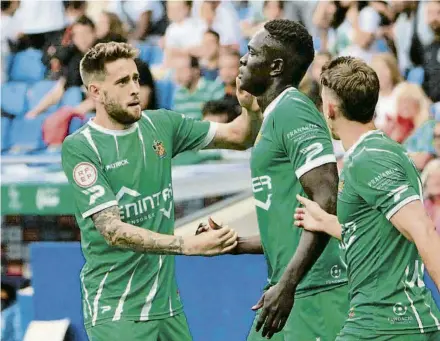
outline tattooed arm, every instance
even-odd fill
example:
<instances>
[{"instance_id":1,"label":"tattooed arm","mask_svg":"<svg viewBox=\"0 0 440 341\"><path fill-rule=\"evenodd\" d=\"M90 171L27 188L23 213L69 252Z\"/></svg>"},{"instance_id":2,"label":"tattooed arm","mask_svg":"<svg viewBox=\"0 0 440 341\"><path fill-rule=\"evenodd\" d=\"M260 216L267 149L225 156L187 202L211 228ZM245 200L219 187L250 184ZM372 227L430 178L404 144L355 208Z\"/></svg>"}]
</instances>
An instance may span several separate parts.
<instances>
[{"instance_id":1,"label":"tattooed arm","mask_svg":"<svg viewBox=\"0 0 440 341\"><path fill-rule=\"evenodd\" d=\"M160 254L198 255L211 256L228 252L236 246L236 242L237 236L236 232L230 229L212 231L208 234L204 234L199 236L191 236L185 237L161 234L129 224L122 222L119 213L119 208L115 205L92 215L92 219L97 229L103 236L109 245L123 248L138 252Z\"/></svg>"}]
</instances>

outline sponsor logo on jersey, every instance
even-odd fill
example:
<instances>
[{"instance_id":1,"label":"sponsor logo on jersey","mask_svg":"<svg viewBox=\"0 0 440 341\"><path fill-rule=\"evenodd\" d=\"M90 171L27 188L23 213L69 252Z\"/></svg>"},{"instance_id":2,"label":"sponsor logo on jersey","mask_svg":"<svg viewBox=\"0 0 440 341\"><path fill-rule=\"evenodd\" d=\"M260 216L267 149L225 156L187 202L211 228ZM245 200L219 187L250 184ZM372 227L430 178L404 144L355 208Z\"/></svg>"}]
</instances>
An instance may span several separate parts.
<instances>
[{"instance_id":1,"label":"sponsor logo on jersey","mask_svg":"<svg viewBox=\"0 0 440 341\"><path fill-rule=\"evenodd\" d=\"M96 167L92 164L88 162L80 162L74 167L73 172L73 178L76 184L79 186L84 188L92 186L97 180L97 176L98 176Z\"/></svg>"},{"instance_id":2,"label":"sponsor logo on jersey","mask_svg":"<svg viewBox=\"0 0 440 341\"><path fill-rule=\"evenodd\" d=\"M408 307L404 306L400 301L393 306L393 310L394 314L398 316L402 316L406 314L407 310L407 308Z\"/></svg>"},{"instance_id":3,"label":"sponsor logo on jersey","mask_svg":"<svg viewBox=\"0 0 440 341\"><path fill-rule=\"evenodd\" d=\"M330 274L332 278L338 279L341 275L342 274L342 270L339 265L335 264L337 265L332 266L331 271L330 269Z\"/></svg>"},{"instance_id":4,"label":"sponsor logo on jersey","mask_svg":"<svg viewBox=\"0 0 440 341\"><path fill-rule=\"evenodd\" d=\"M391 317L388 318L389 323L392 324L397 324L395 323L402 324L408 324L412 322L413 321L413 317L407 315L407 310L408 310L407 306L406 306L400 302L397 302L393 307L392 309L395 316Z\"/></svg>"},{"instance_id":5,"label":"sponsor logo on jersey","mask_svg":"<svg viewBox=\"0 0 440 341\"><path fill-rule=\"evenodd\" d=\"M105 166L105 170L107 171L113 169L119 168L123 166L128 165L129 163L127 159L123 159L125 160L118 161L116 162Z\"/></svg>"},{"instance_id":6,"label":"sponsor logo on jersey","mask_svg":"<svg viewBox=\"0 0 440 341\"><path fill-rule=\"evenodd\" d=\"M263 175L263 176L252 178L252 187L253 193L257 193L265 190L268 192L272 190L272 185L270 176L267 175ZM254 201L256 206L261 208L262 209L268 211L271 205L271 200L272 194L268 193L265 201L263 202L255 198Z\"/></svg>"},{"instance_id":7,"label":"sponsor logo on jersey","mask_svg":"<svg viewBox=\"0 0 440 341\"><path fill-rule=\"evenodd\" d=\"M164 158L166 155L166 151L163 142L158 140L155 140L153 143L153 148L156 153L160 158Z\"/></svg>"}]
</instances>

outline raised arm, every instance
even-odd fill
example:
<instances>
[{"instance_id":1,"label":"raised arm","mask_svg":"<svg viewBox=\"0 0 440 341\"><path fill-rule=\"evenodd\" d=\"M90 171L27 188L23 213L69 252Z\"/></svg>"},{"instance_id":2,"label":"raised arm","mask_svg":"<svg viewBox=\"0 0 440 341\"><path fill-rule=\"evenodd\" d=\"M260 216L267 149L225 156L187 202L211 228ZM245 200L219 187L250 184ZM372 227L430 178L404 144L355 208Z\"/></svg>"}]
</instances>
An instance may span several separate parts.
<instances>
[{"instance_id":1,"label":"raised arm","mask_svg":"<svg viewBox=\"0 0 440 341\"><path fill-rule=\"evenodd\" d=\"M216 149L228 149L245 150L252 147L260 130L263 119L263 116L257 103L256 98L241 89L238 77L236 81L237 87L237 97L242 107L241 115L231 122L226 124L218 124L216 133L212 141L207 148Z\"/></svg>"},{"instance_id":2,"label":"raised arm","mask_svg":"<svg viewBox=\"0 0 440 341\"><path fill-rule=\"evenodd\" d=\"M196 236L185 236L187 237L160 234L146 229L122 222L120 216L118 206L112 206L92 215L92 219L96 227L110 246L118 247L128 249L136 252L158 254L191 255L197 255L210 256L229 252L236 247L237 241L237 236L236 232L228 228L216 230L211 230L206 233Z\"/></svg>"},{"instance_id":3,"label":"raised arm","mask_svg":"<svg viewBox=\"0 0 440 341\"><path fill-rule=\"evenodd\" d=\"M440 248L440 235L435 231L435 227L431 220L427 215L423 205L420 200L415 200L399 209L390 219L391 223L409 240L414 242L423 261L429 273L437 287L440 291L440 264L438 255Z\"/></svg>"}]
</instances>

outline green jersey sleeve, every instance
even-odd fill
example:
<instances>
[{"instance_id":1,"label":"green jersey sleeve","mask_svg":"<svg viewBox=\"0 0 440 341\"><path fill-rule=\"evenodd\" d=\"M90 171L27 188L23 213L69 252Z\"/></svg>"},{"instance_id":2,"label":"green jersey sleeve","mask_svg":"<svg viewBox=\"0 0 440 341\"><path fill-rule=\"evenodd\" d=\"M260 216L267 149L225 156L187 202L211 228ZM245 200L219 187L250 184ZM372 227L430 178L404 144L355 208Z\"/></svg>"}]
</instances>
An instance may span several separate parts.
<instances>
[{"instance_id":1,"label":"green jersey sleeve","mask_svg":"<svg viewBox=\"0 0 440 341\"><path fill-rule=\"evenodd\" d=\"M166 111L165 114L167 115L172 126L173 138L173 156L188 150L199 150L205 148L213 139L216 133L217 125L215 122L201 121L195 120L184 116L184 115L171 111Z\"/></svg>"},{"instance_id":2,"label":"green jersey sleeve","mask_svg":"<svg viewBox=\"0 0 440 341\"><path fill-rule=\"evenodd\" d=\"M364 148L359 155L356 155L353 164L349 169L350 182L353 186L358 194L372 207L380 211L389 220L399 210L407 204L416 200L420 200L421 186L418 179L411 179L405 168L410 161L404 160L398 155L390 151L386 151Z\"/></svg>"},{"instance_id":3,"label":"green jersey sleeve","mask_svg":"<svg viewBox=\"0 0 440 341\"><path fill-rule=\"evenodd\" d=\"M73 194L76 206L83 218L86 218L104 209L118 204L116 197L100 164L99 156L85 144L79 140L75 140L73 136L64 141L61 154L62 158L62 166L69 183L73 190Z\"/></svg>"},{"instance_id":4,"label":"green jersey sleeve","mask_svg":"<svg viewBox=\"0 0 440 341\"><path fill-rule=\"evenodd\" d=\"M292 103L293 100L286 101L280 105L279 112L275 113L274 119L275 129L279 144L288 156L298 179L303 175L311 170L324 164L336 162L332 143L328 129L324 120L319 112L308 103L301 99L297 99Z\"/></svg>"}]
</instances>

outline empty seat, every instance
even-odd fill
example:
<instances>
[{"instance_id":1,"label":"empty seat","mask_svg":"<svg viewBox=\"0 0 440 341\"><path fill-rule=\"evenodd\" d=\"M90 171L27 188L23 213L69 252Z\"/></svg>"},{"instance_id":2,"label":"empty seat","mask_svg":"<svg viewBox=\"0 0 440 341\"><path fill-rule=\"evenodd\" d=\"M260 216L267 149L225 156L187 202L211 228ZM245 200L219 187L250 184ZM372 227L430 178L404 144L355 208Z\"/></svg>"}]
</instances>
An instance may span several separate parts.
<instances>
[{"instance_id":1,"label":"empty seat","mask_svg":"<svg viewBox=\"0 0 440 341\"><path fill-rule=\"evenodd\" d=\"M81 103L82 101L82 92L80 87L69 87L65 92L62 98L60 107L61 106L69 106L74 107Z\"/></svg>"},{"instance_id":2,"label":"empty seat","mask_svg":"<svg viewBox=\"0 0 440 341\"><path fill-rule=\"evenodd\" d=\"M26 83L22 82L8 82L1 85L1 109L7 113L16 116L20 116L24 114L27 110L26 99L26 95L28 87Z\"/></svg>"},{"instance_id":3,"label":"empty seat","mask_svg":"<svg viewBox=\"0 0 440 341\"><path fill-rule=\"evenodd\" d=\"M57 82L49 80L44 80L36 83L30 87L27 93L28 106L28 110L35 108L38 104L55 86ZM55 111L59 108L59 103L56 103L48 108L45 112L51 113Z\"/></svg>"},{"instance_id":4,"label":"empty seat","mask_svg":"<svg viewBox=\"0 0 440 341\"><path fill-rule=\"evenodd\" d=\"M139 54L139 58L145 62L150 65L161 64L163 61L164 55L163 51L160 47L156 45L152 45L144 43L139 43L137 47L138 48L140 52Z\"/></svg>"},{"instance_id":5,"label":"empty seat","mask_svg":"<svg viewBox=\"0 0 440 341\"><path fill-rule=\"evenodd\" d=\"M11 128L10 138L11 144L11 152L14 153L19 152L25 152L37 149L45 148L45 145L42 139L42 124L49 114L43 114L38 116L34 119L29 120L25 118L17 118L12 121Z\"/></svg>"},{"instance_id":6,"label":"empty seat","mask_svg":"<svg viewBox=\"0 0 440 341\"><path fill-rule=\"evenodd\" d=\"M424 80L424 69L421 67L415 67L410 70L407 77L407 81L413 83L417 84L422 85Z\"/></svg>"},{"instance_id":7,"label":"empty seat","mask_svg":"<svg viewBox=\"0 0 440 341\"><path fill-rule=\"evenodd\" d=\"M173 105L173 99L174 95L175 87L174 83L169 79L162 79L164 80L159 80L155 81L156 93L157 100L159 109L160 108L169 109L171 109Z\"/></svg>"},{"instance_id":8,"label":"empty seat","mask_svg":"<svg viewBox=\"0 0 440 341\"><path fill-rule=\"evenodd\" d=\"M31 83L39 81L43 79L45 74L46 68L42 62L42 51L34 49L29 49L17 53L14 57L12 63L10 76L12 81L21 81Z\"/></svg>"},{"instance_id":9,"label":"empty seat","mask_svg":"<svg viewBox=\"0 0 440 341\"><path fill-rule=\"evenodd\" d=\"M10 139L11 125L12 120L9 118L5 117L1 117L1 150L2 152L9 149L11 143Z\"/></svg>"}]
</instances>

